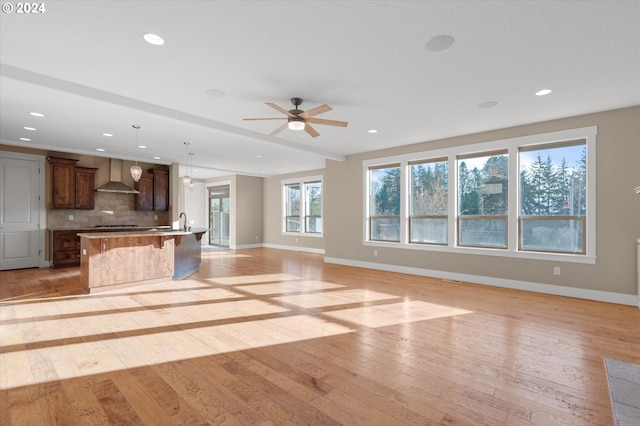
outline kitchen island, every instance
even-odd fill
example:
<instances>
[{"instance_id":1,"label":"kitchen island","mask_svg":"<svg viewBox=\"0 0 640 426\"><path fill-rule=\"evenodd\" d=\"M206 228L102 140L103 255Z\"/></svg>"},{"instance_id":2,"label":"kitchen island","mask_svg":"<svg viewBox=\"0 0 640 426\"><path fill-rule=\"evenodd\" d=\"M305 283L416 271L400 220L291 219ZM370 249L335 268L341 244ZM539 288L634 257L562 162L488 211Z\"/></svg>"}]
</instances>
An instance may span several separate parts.
<instances>
[{"instance_id":1,"label":"kitchen island","mask_svg":"<svg viewBox=\"0 0 640 426\"><path fill-rule=\"evenodd\" d=\"M105 232L80 233L81 247L81 283L86 292L93 292L182 278L198 269L201 259L200 240L207 229L195 228L186 231L182 230L154 229L143 231Z\"/></svg>"}]
</instances>

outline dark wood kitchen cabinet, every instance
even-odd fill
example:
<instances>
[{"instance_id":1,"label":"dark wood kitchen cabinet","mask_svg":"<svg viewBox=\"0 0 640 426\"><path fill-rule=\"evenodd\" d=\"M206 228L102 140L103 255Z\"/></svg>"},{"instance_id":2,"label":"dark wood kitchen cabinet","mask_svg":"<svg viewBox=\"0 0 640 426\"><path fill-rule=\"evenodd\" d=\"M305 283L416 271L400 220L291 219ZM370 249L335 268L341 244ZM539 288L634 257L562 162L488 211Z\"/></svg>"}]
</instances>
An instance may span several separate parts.
<instances>
[{"instance_id":1,"label":"dark wood kitchen cabinet","mask_svg":"<svg viewBox=\"0 0 640 426\"><path fill-rule=\"evenodd\" d=\"M78 230L52 230L50 239L51 245L51 257L52 267L55 268L79 266L80 264L80 237L78 237Z\"/></svg>"},{"instance_id":2,"label":"dark wood kitchen cabinet","mask_svg":"<svg viewBox=\"0 0 640 426\"><path fill-rule=\"evenodd\" d=\"M139 181L134 183L134 188L140 193L135 195L135 209L139 211L149 211L153 210L153 192L154 182L153 175L149 173L144 172L141 177Z\"/></svg>"},{"instance_id":3,"label":"dark wood kitchen cabinet","mask_svg":"<svg viewBox=\"0 0 640 426\"><path fill-rule=\"evenodd\" d=\"M169 208L169 170L165 169L151 169L150 171L153 175L153 209L157 211L167 211Z\"/></svg>"},{"instance_id":4,"label":"dark wood kitchen cabinet","mask_svg":"<svg viewBox=\"0 0 640 426\"><path fill-rule=\"evenodd\" d=\"M167 211L169 208L169 169L150 169L143 174L139 181L134 184L134 188L140 192L135 197L135 208L139 211L149 211L153 210L160 211Z\"/></svg>"},{"instance_id":5,"label":"dark wood kitchen cabinet","mask_svg":"<svg viewBox=\"0 0 640 426\"><path fill-rule=\"evenodd\" d=\"M48 159L51 169L51 187L52 191L51 204L51 209L83 209L92 210L95 206L95 176L97 168L75 167L78 160L50 157Z\"/></svg>"},{"instance_id":6,"label":"dark wood kitchen cabinet","mask_svg":"<svg viewBox=\"0 0 640 426\"><path fill-rule=\"evenodd\" d=\"M84 209L93 210L95 207L95 176L97 169L93 168L79 167L75 167L75 209Z\"/></svg>"},{"instance_id":7,"label":"dark wood kitchen cabinet","mask_svg":"<svg viewBox=\"0 0 640 426\"><path fill-rule=\"evenodd\" d=\"M52 191L51 208L56 209L75 209L75 196L76 188L75 165L78 160L73 160L53 157L49 157L48 160L51 167L51 185Z\"/></svg>"}]
</instances>

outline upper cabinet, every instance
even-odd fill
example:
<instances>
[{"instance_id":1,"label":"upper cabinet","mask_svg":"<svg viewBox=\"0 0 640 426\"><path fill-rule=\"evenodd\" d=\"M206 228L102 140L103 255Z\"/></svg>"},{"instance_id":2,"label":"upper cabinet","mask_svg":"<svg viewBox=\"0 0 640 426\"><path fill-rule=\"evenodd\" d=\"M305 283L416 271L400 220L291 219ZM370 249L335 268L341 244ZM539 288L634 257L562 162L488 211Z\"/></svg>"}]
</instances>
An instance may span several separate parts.
<instances>
[{"instance_id":1,"label":"upper cabinet","mask_svg":"<svg viewBox=\"0 0 640 426\"><path fill-rule=\"evenodd\" d=\"M152 210L161 211L167 211L169 208L169 169L148 169L148 173L144 173L139 181L134 186L140 193L135 195L135 208L139 211L148 211Z\"/></svg>"},{"instance_id":2,"label":"upper cabinet","mask_svg":"<svg viewBox=\"0 0 640 426\"><path fill-rule=\"evenodd\" d=\"M49 157L48 160L51 167L51 186L52 190L51 209L85 209L90 210L95 208L95 175L97 169L93 168L80 167L76 167L77 160Z\"/></svg>"},{"instance_id":3,"label":"upper cabinet","mask_svg":"<svg viewBox=\"0 0 640 426\"><path fill-rule=\"evenodd\" d=\"M153 199L154 203L154 210L159 211L167 211L169 208L169 171L166 169L150 169L154 177L153 180L154 195Z\"/></svg>"},{"instance_id":4,"label":"upper cabinet","mask_svg":"<svg viewBox=\"0 0 640 426\"><path fill-rule=\"evenodd\" d=\"M153 210L153 188L154 182L153 175L145 172L144 171L139 181L134 183L134 188L140 193L135 195L135 209L139 211L149 211Z\"/></svg>"},{"instance_id":5,"label":"upper cabinet","mask_svg":"<svg viewBox=\"0 0 640 426\"><path fill-rule=\"evenodd\" d=\"M75 209L86 209L91 210L95 208L95 176L97 169L93 168L79 167L75 167Z\"/></svg>"}]
</instances>

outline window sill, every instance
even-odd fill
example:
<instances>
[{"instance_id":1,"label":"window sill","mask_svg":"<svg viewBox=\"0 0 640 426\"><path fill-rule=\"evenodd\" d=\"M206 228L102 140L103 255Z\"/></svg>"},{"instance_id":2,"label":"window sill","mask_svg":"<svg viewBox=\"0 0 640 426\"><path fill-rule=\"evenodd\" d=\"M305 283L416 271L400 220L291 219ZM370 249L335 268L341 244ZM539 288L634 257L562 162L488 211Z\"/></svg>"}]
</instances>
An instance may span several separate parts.
<instances>
[{"instance_id":1,"label":"window sill","mask_svg":"<svg viewBox=\"0 0 640 426\"><path fill-rule=\"evenodd\" d=\"M310 233L290 232L283 232L280 234L284 236L301 237L321 238L325 236L322 234L314 233Z\"/></svg>"},{"instance_id":2,"label":"window sill","mask_svg":"<svg viewBox=\"0 0 640 426\"><path fill-rule=\"evenodd\" d=\"M501 249L444 246L420 244L411 244L392 242L370 241L366 241L362 243L365 246L424 251L465 254L502 257L560 262L588 264L595 264L597 258L593 256L569 254L557 253L544 253L538 252L516 251Z\"/></svg>"}]
</instances>

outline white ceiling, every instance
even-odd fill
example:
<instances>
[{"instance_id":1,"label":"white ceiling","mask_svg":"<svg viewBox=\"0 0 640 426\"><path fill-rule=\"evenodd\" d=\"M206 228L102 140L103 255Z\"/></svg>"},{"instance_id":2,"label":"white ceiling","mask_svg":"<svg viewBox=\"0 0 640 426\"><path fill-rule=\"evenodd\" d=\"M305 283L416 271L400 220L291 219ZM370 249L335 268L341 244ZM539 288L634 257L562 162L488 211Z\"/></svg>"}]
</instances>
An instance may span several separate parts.
<instances>
[{"instance_id":1,"label":"white ceiling","mask_svg":"<svg viewBox=\"0 0 640 426\"><path fill-rule=\"evenodd\" d=\"M442 138L640 104L640 1L50 1L41 14L2 13L0 20L0 143L155 163L185 162L185 141L190 142L196 179L235 173L269 176L324 167L325 159L343 160L346 155ZM268 100L290 110L290 97L304 98L303 110L327 103L334 109L318 117L350 122L347 128L314 125L320 136L285 130L275 137L268 134L284 121L242 121L246 117L276 117L281 115L263 103ZM456 38L452 48L436 53L425 50L426 41L445 33ZM167 43L152 47L141 36L149 31L161 35ZM132 124L139 124L138 141L149 148L138 149ZM544 87L554 89L550 95L540 97L533 94ZM210 97L207 90L221 90L226 96ZM480 103L498 101L494 108L479 108ZM30 117L31 110L45 114L45 118ZM36 131L23 130L24 126L36 127Z\"/></svg>"}]
</instances>

